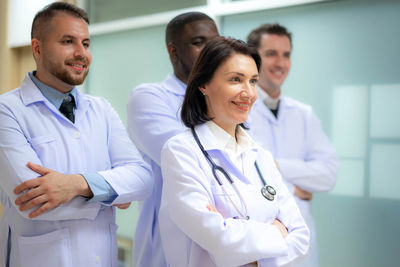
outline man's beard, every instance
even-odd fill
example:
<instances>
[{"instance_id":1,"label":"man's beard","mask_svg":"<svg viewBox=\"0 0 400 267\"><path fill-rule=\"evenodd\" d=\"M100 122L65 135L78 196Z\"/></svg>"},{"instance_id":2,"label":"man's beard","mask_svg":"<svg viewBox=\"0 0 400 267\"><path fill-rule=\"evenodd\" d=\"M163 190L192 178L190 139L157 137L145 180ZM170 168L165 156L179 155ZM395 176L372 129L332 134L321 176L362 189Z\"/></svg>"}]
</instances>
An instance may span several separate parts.
<instances>
[{"instance_id":1,"label":"man's beard","mask_svg":"<svg viewBox=\"0 0 400 267\"><path fill-rule=\"evenodd\" d=\"M71 60L66 60L62 66L58 64L51 61L47 61L43 64L49 71L52 75L56 77L60 80L67 84L72 85L79 85L83 83L89 71L88 67L82 75L75 78L75 77L71 75L71 71L67 71L68 62L73 61ZM88 66L88 60L83 58L82 57L74 60L78 60L84 62L85 65Z\"/></svg>"}]
</instances>

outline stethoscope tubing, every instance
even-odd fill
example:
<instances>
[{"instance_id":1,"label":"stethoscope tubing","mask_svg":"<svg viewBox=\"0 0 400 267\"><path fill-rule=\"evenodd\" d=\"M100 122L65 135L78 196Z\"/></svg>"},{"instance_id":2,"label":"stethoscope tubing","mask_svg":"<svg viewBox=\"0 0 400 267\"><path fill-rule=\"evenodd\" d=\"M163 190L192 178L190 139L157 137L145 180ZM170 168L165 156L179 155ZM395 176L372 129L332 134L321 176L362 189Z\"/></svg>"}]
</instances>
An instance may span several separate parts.
<instances>
[{"instance_id":1,"label":"stethoscope tubing","mask_svg":"<svg viewBox=\"0 0 400 267\"><path fill-rule=\"evenodd\" d=\"M237 187L233 180L230 176L225 170L225 169L218 165L213 161L211 157L204 148L200 141L198 136L194 128L195 127L191 127L191 131L197 144L211 166L213 175L215 179L221 187L225 194L240 216L245 219L249 219L247 206L245 201L240 191ZM235 193L239 196L241 203L245 210L245 216L239 209L230 196L227 192L224 185L217 175L218 171L222 173L223 175L229 182L234 189ZM258 166L257 162L255 162L255 166L258 174L260 178L264 185L261 190L261 194L268 200L273 201L276 193L275 189L271 186L267 184Z\"/></svg>"},{"instance_id":2,"label":"stethoscope tubing","mask_svg":"<svg viewBox=\"0 0 400 267\"><path fill-rule=\"evenodd\" d=\"M240 191L237 187L233 180L227 172L222 167L217 165L212 159L211 157L204 148L199 139L198 136L193 127L192 126L191 130L195 140L203 154L204 155L211 166L213 175L215 179L221 187L227 197L238 213L242 218L249 219L247 206L242 195ZM219 178L217 173L218 171L222 173L223 175L229 182L238 196L245 210L245 214L243 214L234 202L233 200L227 192L224 185L220 179Z\"/></svg>"}]
</instances>

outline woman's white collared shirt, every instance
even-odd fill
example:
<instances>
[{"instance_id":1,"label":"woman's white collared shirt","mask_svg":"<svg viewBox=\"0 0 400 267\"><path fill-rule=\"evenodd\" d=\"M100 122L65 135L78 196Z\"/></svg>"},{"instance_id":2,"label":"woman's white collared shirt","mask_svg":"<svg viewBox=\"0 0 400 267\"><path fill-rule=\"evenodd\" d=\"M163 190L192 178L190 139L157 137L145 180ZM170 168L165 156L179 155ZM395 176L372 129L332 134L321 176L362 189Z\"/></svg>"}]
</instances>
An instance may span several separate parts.
<instances>
[{"instance_id":1,"label":"woman's white collared shirt","mask_svg":"<svg viewBox=\"0 0 400 267\"><path fill-rule=\"evenodd\" d=\"M298 261L308 250L309 232L292 197L285 186L270 154L255 144L243 130L239 128L237 149L232 149L232 141L236 146L234 138L224 135L219 127L212 123L206 123L196 127L196 131L203 146L215 162L229 173L241 193L246 204L250 220L234 219L238 213L214 178L210 164L203 155L190 130L184 132L170 139L163 148L161 160L162 173L164 178L162 201L159 215L161 236L164 250L168 264L175 267L185 266L240 266L257 261L259 266L274 266L291 265ZM254 165L256 160L267 183L275 188L277 192L274 202L267 200L261 194L262 183ZM227 180L222 179L228 194L244 214L245 210L240 199ZM277 228L270 224L277 218L287 227L289 234L284 239ZM219 213L208 210L209 203L215 206Z\"/></svg>"}]
</instances>

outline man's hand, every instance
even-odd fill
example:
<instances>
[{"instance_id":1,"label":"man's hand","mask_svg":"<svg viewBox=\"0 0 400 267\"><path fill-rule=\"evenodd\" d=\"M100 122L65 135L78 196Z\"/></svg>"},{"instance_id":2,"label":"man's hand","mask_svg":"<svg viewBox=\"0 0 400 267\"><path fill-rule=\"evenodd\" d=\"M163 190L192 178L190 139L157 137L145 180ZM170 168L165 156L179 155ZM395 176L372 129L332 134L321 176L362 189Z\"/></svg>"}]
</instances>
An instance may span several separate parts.
<instances>
[{"instance_id":1,"label":"man's hand","mask_svg":"<svg viewBox=\"0 0 400 267\"><path fill-rule=\"evenodd\" d=\"M286 227L277 219L275 219L273 223L271 224L276 226L280 232L283 238L284 238L288 235L288 231Z\"/></svg>"},{"instance_id":2,"label":"man's hand","mask_svg":"<svg viewBox=\"0 0 400 267\"><path fill-rule=\"evenodd\" d=\"M120 209L126 209L130 207L131 203L125 203L121 204L116 204L112 205Z\"/></svg>"},{"instance_id":3,"label":"man's hand","mask_svg":"<svg viewBox=\"0 0 400 267\"><path fill-rule=\"evenodd\" d=\"M14 189L14 193L17 194L23 193L16 199L15 203L19 208L21 212L35 207L39 207L29 214L29 218L34 218L64 203L67 203L75 197L79 195L86 197L92 197L93 195L86 181L83 176L78 174L66 175L30 162L26 165L33 171L41 175L40 177L28 180L20 184Z\"/></svg>"},{"instance_id":4,"label":"man's hand","mask_svg":"<svg viewBox=\"0 0 400 267\"><path fill-rule=\"evenodd\" d=\"M297 186L295 186L294 193L294 195L298 197L300 199L310 201L312 200L313 194L300 188Z\"/></svg>"}]
</instances>

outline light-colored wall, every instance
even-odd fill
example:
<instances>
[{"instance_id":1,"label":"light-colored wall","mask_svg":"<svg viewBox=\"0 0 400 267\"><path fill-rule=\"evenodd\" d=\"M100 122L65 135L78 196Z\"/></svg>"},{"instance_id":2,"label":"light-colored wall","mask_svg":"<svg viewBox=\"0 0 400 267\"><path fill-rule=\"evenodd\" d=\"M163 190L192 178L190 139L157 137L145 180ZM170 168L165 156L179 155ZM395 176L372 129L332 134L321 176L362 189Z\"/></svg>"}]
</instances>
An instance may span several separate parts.
<instances>
[{"instance_id":1,"label":"light-colored wall","mask_svg":"<svg viewBox=\"0 0 400 267\"><path fill-rule=\"evenodd\" d=\"M8 27L8 12L7 14L9 0L0 1L0 55L1 60L0 73L0 93L3 93L17 87L23 79L24 75L22 74L23 68L25 68L32 64L33 58L29 57L27 51L26 53L26 48L21 48L13 49L9 48L7 43Z\"/></svg>"},{"instance_id":2,"label":"light-colored wall","mask_svg":"<svg viewBox=\"0 0 400 267\"><path fill-rule=\"evenodd\" d=\"M35 63L29 46L16 48L9 48L7 43L8 27L8 12L7 14L9 0L0 1L0 21L1 19L0 28L0 58L2 59L2 63L0 67L0 94L13 89L19 86L25 76L27 72L33 70L35 67Z\"/></svg>"}]
</instances>

